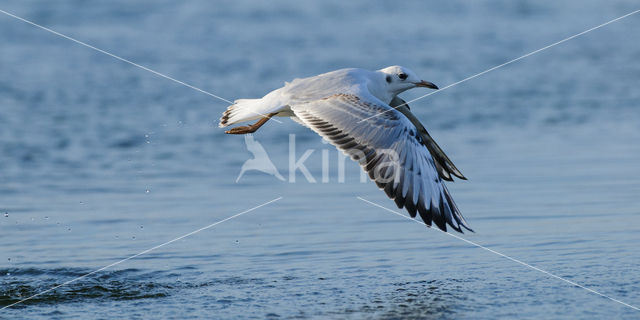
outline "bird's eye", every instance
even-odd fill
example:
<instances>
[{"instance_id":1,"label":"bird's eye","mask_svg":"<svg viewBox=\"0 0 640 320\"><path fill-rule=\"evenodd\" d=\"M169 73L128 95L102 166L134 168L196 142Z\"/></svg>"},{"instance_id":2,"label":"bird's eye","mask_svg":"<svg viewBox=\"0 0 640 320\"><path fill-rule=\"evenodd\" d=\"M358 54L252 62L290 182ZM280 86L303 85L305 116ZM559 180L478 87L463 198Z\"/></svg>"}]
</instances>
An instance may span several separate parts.
<instances>
[{"instance_id":1,"label":"bird's eye","mask_svg":"<svg viewBox=\"0 0 640 320\"><path fill-rule=\"evenodd\" d=\"M392 79L391 76L387 75L386 77L386 81L387 83L391 83Z\"/></svg>"},{"instance_id":2,"label":"bird's eye","mask_svg":"<svg viewBox=\"0 0 640 320\"><path fill-rule=\"evenodd\" d=\"M405 73L402 73L398 74L398 77L402 80L403 80L407 79L408 75Z\"/></svg>"}]
</instances>

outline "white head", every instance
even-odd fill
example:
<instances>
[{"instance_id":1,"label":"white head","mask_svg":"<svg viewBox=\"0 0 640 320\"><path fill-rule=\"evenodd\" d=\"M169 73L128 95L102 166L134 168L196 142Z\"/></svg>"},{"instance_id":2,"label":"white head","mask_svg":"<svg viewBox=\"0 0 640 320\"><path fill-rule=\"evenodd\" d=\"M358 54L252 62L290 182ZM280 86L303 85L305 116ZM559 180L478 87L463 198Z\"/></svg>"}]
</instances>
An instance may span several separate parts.
<instances>
[{"instance_id":1,"label":"white head","mask_svg":"<svg viewBox=\"0 0 640 320\"><path fill-rule=\"evenodd\" d=\"M436 85L430 82L422 80L413 72L406 68L399 66L392 66L376 71L381 74L384 82L383 87L391 95L389 101L386 101L387 103L397 95L407 90L418 87L422 87L434 89L439 89Z\"/></svg>"}]
</instances>

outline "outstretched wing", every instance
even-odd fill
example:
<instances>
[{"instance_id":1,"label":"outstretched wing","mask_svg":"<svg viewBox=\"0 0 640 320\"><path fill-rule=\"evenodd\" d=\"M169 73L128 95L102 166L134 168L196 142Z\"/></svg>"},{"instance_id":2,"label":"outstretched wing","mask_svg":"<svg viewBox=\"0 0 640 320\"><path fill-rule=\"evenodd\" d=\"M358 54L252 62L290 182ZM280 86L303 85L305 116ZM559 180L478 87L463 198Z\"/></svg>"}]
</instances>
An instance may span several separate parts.
<instances>
[{"instance_id":1,"label":"outstretched wing","mask_svg":"<svg viewBox=\"0 0 640 320\"><path fill-rule=\"evenodd\" d=\"M405 207L413 218L418 212L427 225L434 223L445 232L447 224L457 231L462 232L461 227L471 230L452 199L437 170L437 166L426 146L426 141L412 122L398 111L371 95L336 94L325 98L304 103L290 105L298 120L313 130L360 164L370 177L400 208Z\"/></svg>"},{"instance_id":2,"label":"outstretched wing","mask_svg":"<svg viewBox=\"0 0 640 320\"><path fill-rule=\"evenodd\" d=\"M460 172L449 158L429 134L426 129L410 110L408 104L397 96L391 101L390 106L405 115L417 129L425 143L426 148L428 149L435 162L437 171L442 179L449 181L453 181L452 175L464 180L468 179Z\"/></svg>"}]
</instances>

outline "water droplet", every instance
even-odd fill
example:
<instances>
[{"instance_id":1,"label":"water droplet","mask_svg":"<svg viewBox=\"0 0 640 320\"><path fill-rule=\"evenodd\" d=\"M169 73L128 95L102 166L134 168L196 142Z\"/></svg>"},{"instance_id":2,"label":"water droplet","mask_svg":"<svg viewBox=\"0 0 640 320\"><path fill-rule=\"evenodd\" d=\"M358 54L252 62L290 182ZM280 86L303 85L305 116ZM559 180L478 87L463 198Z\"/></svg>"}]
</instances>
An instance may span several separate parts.
<instances>
[{"instance_id":1,"label":"water droplet","mask_svg":"<svg viewBox=\"0 0 640 320\"><path fill-rule=\"evenodd\" d=\"M145 228L141 225L140 228L141 229Z\"/></svg>"},{"instance_id":2,"label":"water droplet","mask_svg":"<svg viewBox=\"0 0 640 320\"><path fill-rule=\"evenodd\" d=\"M79 202L81 205L85 203L82 201Z\"/></svg>"},{"instance_id":3,"label":"water droplet","mask_svg":"<svg viewBox=\"0 0 640 320\"><path fill-rule=\"evenodd\" d=\"M9 262L10 260L11 262L11 258L7 258Z\"/></svg>"},{"instance_id":4,"label":"water droplet","mask_svg":"<svg viewBox=\"0 0 640 320\"><path fill-rule=\"evenodd\" d=\"M117 239L119 239L119 236L117 235L114 237Z\"/></svg>"},{"instance_id":5,"label":"water droplet","mask_svg":"<svg viewBox=\"0 0 640 320\"><path fill-rule=\"evenodd\" d=\"M47 220L50 218L47 216L45 216L44 219Z\"/></svg>"},{"instance_id":6,"label":"water droplet","mask_svg":"<svg viewBox=\"0 0 640 320\"><path fill-rule=\"evenodd\" d=\"M239 242L239 240L235 240L235 243L238 244Z\"/></svg>"},{"instance_id":7,"label":"water droplet","mask_svg":"<svg viewBox=\"0 0 640 320\"><path fill-rule=\"evenodd\" d=\"M67 230L70 231L71 231L71 227L68 227Z\"/></svg>"},{"instance_id":8,"label":"water droplet","mask_svg":"<svg viewBox=\"0 0 640 320\"><path fill-rule=\"evenodd\" d=\"M137 238L134 236L132 236L132 239L135 240Z\"/></svg>"},{"instance_id":9,"label":"water droplet","mask_svg":"<svg viewBox=\"0 0 640 320\"><path fill-rule=\"evenodd\" d=\"M5 212L4 215L5 217L9 217L9 213L7 212Z\"/></svg>"},{"instance_id":10,"label":"water droplet","mask_svg":"<svg viewBox=\"0 0 640 320\"><path fill-rule=\"evenodd\" d=\"M149 135L147 134L145 134L145 138L149 138Z\"/></svg>"},{"instance_id":11,"label":"water droplet","mask_svg":"<svg viewBox=\"0 0 640 320\"><path fill-rule=\"evenodd\" d=\"M150 193L150 190L148 189L146 189L145 193Z\"/></svg>"}]
</instances>

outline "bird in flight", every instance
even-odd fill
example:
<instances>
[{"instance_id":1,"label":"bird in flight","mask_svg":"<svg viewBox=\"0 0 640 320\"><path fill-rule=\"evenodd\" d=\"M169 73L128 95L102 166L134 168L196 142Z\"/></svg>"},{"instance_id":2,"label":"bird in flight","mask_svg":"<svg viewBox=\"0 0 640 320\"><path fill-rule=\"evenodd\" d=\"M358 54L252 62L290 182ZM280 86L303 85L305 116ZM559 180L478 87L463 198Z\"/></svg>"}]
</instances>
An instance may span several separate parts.
<instances>
[{"instance_id":1,"label":"bird in flight","mask_svg":"<svg viewBox=\"0 0 640 320\"><path fill-rule=\"evenodd\" d=\"M231 128L226 134L242 134L253 133L274 116L289 117L314 131L361 165L375 183L401 208L405 207L413 219L418 214L428 226L434 224L444 232L448 226L461 233L463 228L472 231L453 200L443 180L452 181L454 177L467 180L437 144L417 118L413 115L407 103L397 96L404 91L419 87L438 89L433 83L419 79L411 70L396 65L375 71L353 68L342 69L311 77L294 80L258 99L238 99L224 112L218 126L225 127L245 121L259 120L253 124Z\"/></svg>"}]
</instances>

